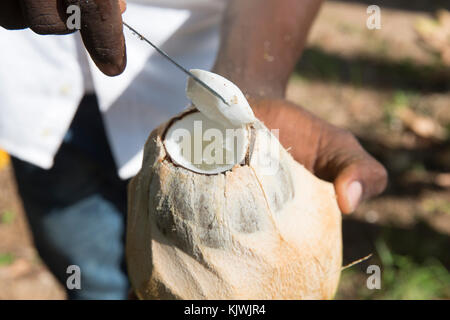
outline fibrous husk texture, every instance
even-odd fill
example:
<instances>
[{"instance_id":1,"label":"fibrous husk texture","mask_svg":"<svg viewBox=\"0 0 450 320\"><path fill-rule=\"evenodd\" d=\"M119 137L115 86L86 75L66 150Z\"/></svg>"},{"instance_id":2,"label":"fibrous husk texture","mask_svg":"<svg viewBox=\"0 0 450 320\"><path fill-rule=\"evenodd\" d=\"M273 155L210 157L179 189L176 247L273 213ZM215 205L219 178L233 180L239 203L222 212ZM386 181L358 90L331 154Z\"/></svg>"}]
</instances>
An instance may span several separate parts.
<instances>
[{"instance_id":1,"label":"fibrous husk texture","mask_svg":"<svg viewBox=\"0 0 450 320\"><path fill-rule=\"evenodd\" d=\"M163 137L170 121L152 132L146 144L142 169L130 184L127 235L127 262L130 279L137 296L142 299L328 299L333 297L338 284L342 260L341 218L332 184L320 180L295 161L287 151L280 146L278 171L266 173L256 160L271 134L260 121L254 124L254 142L248 164L234 167L231 171L213 175L199 174L174 165L164 149Z\"/></svg>"}]
</instances>

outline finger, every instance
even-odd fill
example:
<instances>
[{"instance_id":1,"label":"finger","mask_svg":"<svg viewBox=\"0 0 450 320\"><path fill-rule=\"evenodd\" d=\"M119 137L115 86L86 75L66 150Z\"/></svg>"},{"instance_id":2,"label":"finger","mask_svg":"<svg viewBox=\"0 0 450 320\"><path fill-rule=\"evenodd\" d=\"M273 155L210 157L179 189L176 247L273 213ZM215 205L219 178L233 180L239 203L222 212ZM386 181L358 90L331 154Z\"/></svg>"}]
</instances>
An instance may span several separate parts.
<instances>
[{"instance_id":1,"label":"finger","mask_svg":"<svg viewBox=\"0 0 450 320\"><path fill-rule=\"evenodd\" d=\"M379 194L385 189L387 182L387 173L383 166L374 160L372 159L364 159L350 164L346 167L344 167L337 177L334 182L338 203L342 212L347 214L354 212L361 201L370 198Z\"/></svg>"},{"instance_id":2,"label":"finger","mask_svg":"<svg viewBox=\"0 0 450 320\"><path fill-rule=\"evenodd\" d=\"M81 10L81 34L85 46L95 63L102 72L110 76L114 76L122 73L126 65L126 55L120 6L118 0L95 0L87 1L65 0L68 5L78 4Z\"/></svg>"},{"instance_id":3,"label":"finger","mask_svg":"<svg viewBox=\"0 0 450 320\"><path fill-rule=\"evenodd\" d=\"M61 0L22 0L21 3L23 13L25 20L30 28L35 32L42 35L53 34L65 34L73 31L67 29L66 20L65 8Z\"/></svg>"},{"instance_id":4,"label":"finger","mask_svg":"<svg viewBox=\"0 0 450 320\"><path fill-rule=\"evenodd\" d=\"M353 135L345 131L334 128L330 130L325 129L325 132L322 137L315 169L317 175L322 178L334 182L338 203L340 208L343 213L349 213L353 212L361 201L379 194L385 189L387 182L387 173L384 167L364 150Z\"/></svg>"},{"instance_id":5,"label":"finger","mask_svg":"<svg viewBox=\"0 0 450 320\"><path fill-rule=\"evenodd\" d=\"M22 29L27 27L27 24L22 13L22 8L21 10L20 2L16 0L3 0L2 7L0 14L0 26L1 26L7 29Z\"/></svg>"}]
</instances>

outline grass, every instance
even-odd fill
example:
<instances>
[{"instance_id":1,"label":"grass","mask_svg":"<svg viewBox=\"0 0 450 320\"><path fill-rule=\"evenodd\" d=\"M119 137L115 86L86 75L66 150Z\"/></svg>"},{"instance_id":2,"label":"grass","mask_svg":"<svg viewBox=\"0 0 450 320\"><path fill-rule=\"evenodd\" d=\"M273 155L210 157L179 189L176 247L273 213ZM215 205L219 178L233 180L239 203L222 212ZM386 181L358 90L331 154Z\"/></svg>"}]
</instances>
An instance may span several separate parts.
<instances>
[{"instance_id":1,"label":"grass","mask_svg":"<svg viewBox=\"0 0 450 320\"><path fill-rule=\"evenodd\" d=\"M415 262L411 257L393 253L386 243L384 239L380 238L376 243L377 250L382 266L382 290L378 298L387 299L441 299L450 298L450 274L440 261L432 257L427 257L424 262L420 263Z\"/></svg>"},{"instance_id":2,"label":"grass","mask_svg":"<svg viewBox=\"0 0 450 320\"><path fill-rule=\"evenodd\" d=\"M14 262L15 258L13 254L9 253L0 253L0 267L5 266L11 265Z\"/></svg>"},{"instance_id":3,"label":"grass","mask_svg":"<svg viewBox=\"0 0 450 320\"><path fill-rule=\"evenodd\" d=\"M409 300L414 299L422 300L433 299L450 299L450 273L444 265L436 258L431 255L426 257L423 261L417 261L414 256L406 254L399 254L395 252L389 247L388 242L392 240L385 236L381 236L376 242L376 258L370 264L380 265L381 271L381 289L377 289L371 290L367 288L366 281L370 275L360 268L360 270L356 267L343 271L341 282L340 292L338 293L337 298L351 297L361 299Z\"/></svg>"}]
</instances>

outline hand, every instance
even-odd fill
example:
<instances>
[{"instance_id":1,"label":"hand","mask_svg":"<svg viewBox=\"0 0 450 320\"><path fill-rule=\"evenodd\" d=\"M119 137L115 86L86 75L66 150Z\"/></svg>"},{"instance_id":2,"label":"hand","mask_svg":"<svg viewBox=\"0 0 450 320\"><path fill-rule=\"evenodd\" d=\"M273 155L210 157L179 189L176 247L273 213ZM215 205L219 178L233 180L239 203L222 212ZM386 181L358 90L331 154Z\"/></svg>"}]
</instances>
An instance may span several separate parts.
<instances>
[{"instance_id":1,"label":"hand","mask_svg":"<svg viewBox=\"0 0 450 320\"><path fill-rule=\"evenodd\" d=\"M350 132L336 127L314 116L298 106L283 99L271 99L257 98L259 99L248 99L256 115L269 129L279 129L280 140L285 148L291 148L290 152L296 160L321 179L333 182L337 195L338 204L343 213L352 213L361 201L379 194L385 189L387 182L387 173L383 166L365 151Z\"/></svg>"},{"instance_id":2,"label":"hand","mask_svg":"<svg viewBox=\"0 0 450 320\"><path fill-rule=\"evenodd\" d=\"M2 0L0 7L0 26L9 29L19 29L28 28L41 35L56 34L67 34L76 31L67 29L67 20L69 16L66 12L68 5L78 5L81 10L81 33L84 44L94 61L101 71L107 75L112 76L122 73L126 65L126 55L121 14L125 11L126 5L125 0L92 0L88 1L72 0Z\"/></svg>"}]
</instances>

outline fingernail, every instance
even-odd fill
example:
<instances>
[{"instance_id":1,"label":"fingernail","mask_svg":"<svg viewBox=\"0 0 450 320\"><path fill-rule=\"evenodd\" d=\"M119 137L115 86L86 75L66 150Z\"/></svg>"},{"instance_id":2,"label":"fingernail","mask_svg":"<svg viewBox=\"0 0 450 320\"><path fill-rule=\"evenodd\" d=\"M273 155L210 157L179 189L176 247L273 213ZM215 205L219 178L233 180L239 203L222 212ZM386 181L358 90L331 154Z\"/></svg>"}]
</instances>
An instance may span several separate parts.
<instances>
[{"instance_id":1,"label":"fingernail","mask_svg":"<svg viewBox=\"0 0 450 320\"><path fill-rule=\"evenodd\" d=\"M347 191L347 197L350 208L350 212L356 211L355 210L359 203L361 199L362 193L362 187L361 183L357 181L354 181L348 186Z\"/></svg>"}]
</instances>

